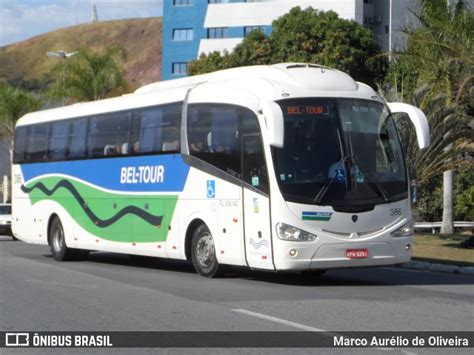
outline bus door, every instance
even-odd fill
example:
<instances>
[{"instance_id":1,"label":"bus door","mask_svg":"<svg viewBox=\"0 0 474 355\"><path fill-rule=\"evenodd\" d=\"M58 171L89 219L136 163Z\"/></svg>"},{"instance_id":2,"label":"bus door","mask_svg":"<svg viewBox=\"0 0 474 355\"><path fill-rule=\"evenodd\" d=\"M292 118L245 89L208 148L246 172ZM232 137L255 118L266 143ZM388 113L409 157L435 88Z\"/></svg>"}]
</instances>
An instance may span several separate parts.
<instances>
[{"instance_id":1,"label":"bus door","mask_svg":"<svg viewBox=\"0 0 474 355\"><path fill-rule=\"evenodd\" d=\"M210 209L217 211L218 219L215 239L217 255L224 255L225 263L242 265L242 263L254 268L273 269L270 224L269 191L268 175L264 156L262 138L257 117L254 112L259 108L259 100L247 91L219 85L206 84L197 86L192 89L188 97L188 103L186 123L189 146L189 154L210 164L212 169L203 166L199 169L208 170L211 175L203 181L213 188L207 194L208 199L213 199ZM209 147L205 153L193 149L195 138L206 141L201 145Z\"/></svg>"},{"instance_id":2,"label":"bus door","mask_svg":"<svg viewBox=\"0 0 474 355\"><path fill-rule=\"evenodd\" d=\"M270 224L270 206L268 172L265 160L261 133L256 116L252 113L248 113L243 116L242 123L242 149L243 195L244 234L246 257L247 262L250 267L264 269L273 269L271 229Z\"/></svg>"}]
</instances>

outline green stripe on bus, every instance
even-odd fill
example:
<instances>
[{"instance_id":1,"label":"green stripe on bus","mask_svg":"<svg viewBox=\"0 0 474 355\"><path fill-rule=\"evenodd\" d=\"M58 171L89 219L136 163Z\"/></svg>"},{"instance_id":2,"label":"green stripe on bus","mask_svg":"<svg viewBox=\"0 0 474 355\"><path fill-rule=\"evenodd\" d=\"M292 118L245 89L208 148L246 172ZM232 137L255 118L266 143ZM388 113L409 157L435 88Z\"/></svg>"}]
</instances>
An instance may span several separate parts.
<instances>
[{"instance_id":1,"label":"green stripe on bus","mask_svg":"<svg viewBox=\"0 0 474 355\"><path fill-rule=\"evenodd\" d=\"M178 195L131 195L106 192L74 180L61 177L47 177L26 185L31 190L29 196L32 206L46 200L54 201L62 206L75 221L79 225L88 232L99 238L119 242L132 242L141 243L166 241L170 224L178 199ZM161 216L161 224L155 225L150 223L138 213L119 213L123 210L128 212L133 205L133 211L145 211L147 215ZM69 189L63 187L55 188L61 180L67 180L82 198L86 205L82 207L78 200ZM112 224L102 228L96 219L96 222L86 213L87 209L100 220L115 220ZM45 189L35 188L40 184L44 185ZM47 192L53 192L49 197Z\"/></svg>"},{"instance_id":2,"label":"green stripe on bus","mask_svg":"<svg viewBox=\"0 0 474 355\"><path fill-rule=\"evenodd\" d=\"M322 217L308 216L304 216L303 215L302 220L317 221L328 221L332 218L330 216L328 217Z\"/></svg>"}]
</instances>

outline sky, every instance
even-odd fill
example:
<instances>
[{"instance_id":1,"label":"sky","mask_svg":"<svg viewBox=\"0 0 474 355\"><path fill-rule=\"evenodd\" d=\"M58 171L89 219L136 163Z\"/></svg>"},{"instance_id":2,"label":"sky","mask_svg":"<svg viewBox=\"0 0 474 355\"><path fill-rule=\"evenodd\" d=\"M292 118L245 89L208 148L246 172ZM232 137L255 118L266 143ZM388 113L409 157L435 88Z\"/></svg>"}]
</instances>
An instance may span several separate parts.
<instances>
[{"instance_id":1,"label":"sky","mask_svg":"<svg viewBox=\"0 0 474 355\"><path fill-rule=\"evenodd\" d=\"M78 24L90 22L92 17L92 3L96 4L99 20L109 20L129 18L138 18L162 16L162 0L39 0L0 0L0 46L11 44L53 30Z\"/></svg>"}]
</instances>

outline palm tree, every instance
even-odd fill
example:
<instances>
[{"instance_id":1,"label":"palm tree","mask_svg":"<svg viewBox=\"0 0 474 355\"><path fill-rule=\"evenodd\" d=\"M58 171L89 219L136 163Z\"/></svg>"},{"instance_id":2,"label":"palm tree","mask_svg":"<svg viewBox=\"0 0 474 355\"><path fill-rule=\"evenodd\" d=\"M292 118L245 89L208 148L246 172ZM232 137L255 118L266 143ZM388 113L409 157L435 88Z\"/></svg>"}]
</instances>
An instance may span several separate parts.
<instances>
[{"instance_id":1,"label":"palm tree","mask_svg":"<svg viewBox=\"0 0 474 355\"><path fill-rule=\"evenodd\" d=\"M123 50L117 47L105 49L102 53L95 53L87 49L80 49L75 56L63 61L53 68L53 73L56 79L51 91L53 96L66 97L76 101L90 101L97 100L123 93L127 87L119 61L125 56Z\"/></svg>"},{"instance_id":2,"label":"palm tree","mask_svg":"<svg viewBox=\"0 0 474 355\"><path fill-rule=\"evenodd\" d=\"M417 30L408 31L408 44L406 52L400 54L394 67L405 72L410 79L410 84L412 93L418 88L427 85L428 90L419 105L424 110L441 95L444 99L444 107L455 110L449 119L451 121L463 121L458 115L473 109L469 91L474 80L474 49L472 37L474 30L474 16L466 1L461 0L450 6L449 2L437 0L423 0L421 13L417 16L422 26ZM438 157L430 168L443 167L443 193L444 197L442 233L453 233L453 172L449 166L456 166L456 159L441 163ZM472 144L470 137L465 137L463 145L454 146L450 144L444 145L441 150L435 149L442 157L453 159L453 153L466 151L466 148ZM459 133L453 129L458 124L449 124L444 127L453 126L452 131L445 131L446 138L455 137ZM455 150L463 146L464 150Z\"/></svg>"},{"instance_id":3,"label":"palm tree","mask_svg":"<svg viewBox=\"0 0 474 355\"><path fill-rule=\"evenodd\" d=\"M20 117L29 112L37 110L40 106L42 101L31 93L22 89L6 85L0 85L0 138L6 139L8 144L10 161L12 161L13 153L13 149L14 131L16 122Z\"/></svg>"},{"instance_id":4,"label":"palm tree","mask_svg":"<svg viewBox=\"0 0 474 355\"><path fill-rule=\"evenodd\" d=\"M431 143L428 149L420 150L417 143L416 133L412 126L410 121L405 119L397 119L397 125L402 143L404 147L408 170L410 177L416 179L420 184L424 184L437 175L442 171L450 170L458 167L465 162L463 155L466 151L474 151L474 147L470 139L472 132L468 126L469 118L462 110L456 110L454 104L448 107L444 104L446 100L443 94L433 97L428 101L426 98L430 93L430 87L425 85L424 87L420 88L412 95L410 103L418 107L422 106L424 101L426 103L423 110L428 120L430 127Z\"/></svg>"}]
</instances>

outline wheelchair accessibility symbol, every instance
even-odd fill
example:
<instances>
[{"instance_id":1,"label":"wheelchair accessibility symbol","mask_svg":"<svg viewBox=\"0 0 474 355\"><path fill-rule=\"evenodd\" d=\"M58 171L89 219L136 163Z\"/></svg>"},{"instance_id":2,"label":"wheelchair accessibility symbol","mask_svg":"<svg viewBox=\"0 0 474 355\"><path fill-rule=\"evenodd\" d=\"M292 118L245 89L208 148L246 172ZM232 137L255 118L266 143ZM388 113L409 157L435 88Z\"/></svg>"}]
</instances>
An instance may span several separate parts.
<instances>
[{"instance_id":1,"label":"wheelchair accessibility symbol","mask_svg":"<svg viewBox=\"0 0 474 355\"><path fill-rule=\"evenodd\" d=\"M208 180L207 183L207 198L215 198L215 181L213 180Z\"/></svg>"}]
</instances>

